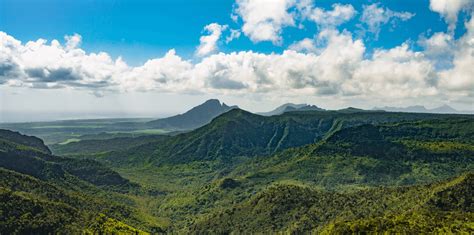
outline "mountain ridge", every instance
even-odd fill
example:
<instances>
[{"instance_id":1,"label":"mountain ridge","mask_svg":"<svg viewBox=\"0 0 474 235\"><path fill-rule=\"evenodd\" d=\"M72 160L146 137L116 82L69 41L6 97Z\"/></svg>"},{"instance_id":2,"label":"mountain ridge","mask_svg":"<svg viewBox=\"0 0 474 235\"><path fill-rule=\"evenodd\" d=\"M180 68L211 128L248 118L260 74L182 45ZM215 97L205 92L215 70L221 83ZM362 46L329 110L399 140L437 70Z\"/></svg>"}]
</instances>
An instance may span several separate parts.
<instances>
[{"instance_id":1,"label":"mountain ridge","mask_svg":"<svg viewBox=\"0 0 474 235\"><path fill-rule=\"evenodd\" d=\"M168 137L162 141L149 143L142 148L138 146L132 150L113 152L102 156L110 163L117 164L126 164L142 162L167 163L182 163L191 161L223 159L238 156L265 156L285 149L313 143L342 128L366 124L372 124L429 119L437 119L442 117L435 114L397 113L352 109L337 111L318 111L288 112L281 115L263 116L236 108L213 119L210 123L192 131Z\"/></svg>"},{"instance_id":2,"label":"mountain ridge","mask_svg":"<svg viewBox=\"0 0 474 235\"><path fill-rule=\"evenodd\" d=\"M320 108L316 105L304 104L284 103L286 104L281 105L270 111L266 112L257 112L256 114L262 115L263 116L267 116L280 115L287 112L296 111L324 111L324 109Z\"/></svg>"},{"instance_id":3,"label":"mountain ridge","mask_svg":"<svg viewBox=\"0 0 474 235\"><path fill-rule=\"evenodd\" d=\"M388 106L380 107L374 107L373 110L382 110L390 112L402 112L423 113L428 113L449 114L474 114L474 111L461 111L457 110L446 104L444 104L444 105L437 107L429 109L424 106L420 105L416 105L404 107L392 107Z\"/></svg>"}]
</instances>

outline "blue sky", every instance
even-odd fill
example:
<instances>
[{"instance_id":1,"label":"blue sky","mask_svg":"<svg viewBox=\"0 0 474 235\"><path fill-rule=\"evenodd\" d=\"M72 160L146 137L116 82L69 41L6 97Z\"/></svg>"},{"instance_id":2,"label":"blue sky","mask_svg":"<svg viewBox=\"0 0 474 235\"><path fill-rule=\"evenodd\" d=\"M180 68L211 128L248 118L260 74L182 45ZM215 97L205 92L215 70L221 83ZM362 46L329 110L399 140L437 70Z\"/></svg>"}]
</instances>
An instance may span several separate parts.
<instances>
[{"instance_id":1,"label":"blue sky","mask_svg":"<svg viewBox=\"0 0 474 235\"><path fill-rule=\"evenodd\" d=\"M122 113L139 116L159 116L181 112L210 98L216 98L252 111L268 110L285 102L310 103L332 109L353 106L359 107L424 105L430 108L447 104L462 110L474 110L474 42L474 0L367 0L363 1L333 0L115 0L101 1L86 0L76 1L51 0L0 0L0 122L7 115L9 120L39 112L53 113L55 118L78 117L78 113L96 114L102 118ZM237 36L229 39L232 32Z\"/></svg>"},{"instance_id":2,"label":"blue sky","mask_svg":"<svg viewBox=\"0 0 474 235\"><path fill-rule=\"evenodd\" d=\"M75 1L53 0L0 0L0 30L4 31L22 41L35 40L39 38L51 39L61 39L65 35L77 33L83 36L82 48L91 52L106 51L115 57L122 56L131 64L139 64L145 62L149 58L161 56L174 47L180 55L187 58L191 58L198 43L204 26L212 22L227 24L232 28L239 28L239 23L233 22L230 16L235 2L231 0L111 0L105 1L87 0ZM378 1L318 0L317 5L322 8L329 9L333 3L352 4L359 13L362 9L362 5L379 2L382 6L387 7L395 11L405 11L416 13L413 18L394 27L390 25L384 25L378 39L365 38L369 52L373 48L390 48L409 40L416 43L420 35L430 36L433 32L446 31L447 25L439 15L429 9L429 0L392 0ZM305 22L303 30L293 27L284 28L283 44L276 46L269 42L254 43L244 36L221 47L221 51L226 52L248 50L267 53L283 51L289 45L295 41L314 35L317 30L316 24L311 22ZM339 27L353 32L357 31L358 17L355 18ZM468 15L463 12L457 25L462 25ZM457 28L456 36L462 35L465 30L462 26Z\"/></svg>"}]
</instances>

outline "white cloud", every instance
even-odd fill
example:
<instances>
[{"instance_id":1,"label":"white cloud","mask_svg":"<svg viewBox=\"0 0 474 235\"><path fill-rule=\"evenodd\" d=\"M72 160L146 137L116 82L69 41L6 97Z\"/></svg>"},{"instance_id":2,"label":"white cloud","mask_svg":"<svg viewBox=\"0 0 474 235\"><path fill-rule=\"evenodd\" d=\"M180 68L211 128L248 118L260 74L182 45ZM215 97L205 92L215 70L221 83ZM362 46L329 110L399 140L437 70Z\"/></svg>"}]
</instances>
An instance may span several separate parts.
<instances>
[{"instance_id":1,"label":"white cloud","mask_svg":"<svg viewBox=\"0 0 474 235\"><path fill-rule=\"evenodd\" d=\"M24 43L0 31L0 80L3 86L21 86L35 88L59 88L63 87L86 90L98 95L116 92L152 91L176 93L235 94L248 95L276 94L283 96L333 97L338 100L348 96L352 99L377 100L419 99L419 97L458 97L465 100L467 95L472 97L474 72L472 68L474 61L474 19L465 26L469 29L462 38L456 41L443 34L438 34L426 40L426 47L441 48L448 44L453 44L453 67L440 72L436 70L435 64L425 52L415 52L406 44L390 49L378 49L371 55L367 55L363 41L354 39L351 33L328 28L322 30L312 39L305 39L279 54L274 53L268 54L245 51L230 53L219 53L204 57L197 63L183 59L172 49L165 56L149 60L141 66L129 66L120 58L114 60L106 53L87 53L76 45L72 47L54 40L49 43L41 39Z\"/></svg>"},{"instance_id":2,"label":"white cloud","mask_svg":"<svg viewBox=\"0 0 474 235\"><path fill-rule=\"evenodd\" d=\"M362 61L359 67L354 71L353 78L344 88L345 91L363 95L388 99L410 97L412 98L426 96L432 96L437 94L436 83L436 73L432 64L424 57L423 53L410 51L406 43L400 46L389 50L378 50L374 52L372 58Z\"/></svg>"},{"instance_id":3,"label":"white cloud","mask_svg":"<svg viewBox=\"0 0 474 235\"><path fill-rule=\"evenodd\" d=\"M204 82L204 87L211 92L225 92L232 91L232 93L274 93L285 94L334 95L339 93L339 87L342 82L350 78L350 74L357 62L361 60L365 49L361 41L354 41L347 33L341 34L333 31L326 32L320 36L329 41L328 45L319 55L299 53L291 50L285 51L281 54L266 54L250 52L243 52L227 54L220 53L206 58L200 63L195 65L193 77Z\"/></svg>"},{"instance_id":4,"label":"white cloud","mask_svg":"<svg viewBox=\"0 0 474 235\"><path fill-rule=\"evenodd\" d=\"M442 32L436 32L432 36L428 38L421 36L417 43L424 48L424 53L428 58L434 62L437 68L447 68L452 66L453 55L455 47L455 41L452 35Z\"/></svg>"},{"instance_id":5,"label":"white cloud","mask_svg":"<svg viewBox=\"0 0 474 235\"><path fill-rule=\"evenodd\" d=\"M348 21L353 18L356 13L357 13L353 6L349 4L344 5L340 4L332 4L333 10L327 11L321 8L312 8L307 6L306 5L302 11L303 17L307 18L313 21L318 24L318 26L325 28L330 27L330 28L338 26Z\"/></svg>"},{"instance_id":6,"label":"white cloud","mask_svg":"<svg viewBox=\"0 0 474 235\"><path fill-rule=\"evenodd\" d=\"M410 19L415 15L409 12L398 12L390 10L391 9L381 7L379 3L374 3L376 4L366 5L363 6L363 12L360 21L367 25L368 29L367 30L375 35L377 39L380 32L381 26L390 22L394 23L394 20L398 20L405 21Z\"/></svg>"},{"instance_id":7,"label":"white cloud","mask_svg":"<svg viewBox=\"0 0 474 235\"><path fill-rule=\"evenodd\" d=\"M204 56L210 54L214 52L218 49L217 43L220 38L222 34L222 32L226 30L228 26L226 25L220 25L216 23L212 23L210 24L205 26L204 29L210 35L202 36L200 38L200 44L197 49L196 54L199 56Z\"/></svg>"},{"instance_id":8,"label":"white cloud","mask_svg":"<svg viewBox=\"0 0 474 235\"><path fill-rule=\"evenodd\" d=\"M289 46L289 50L292 50L300 52L316 52L317 50L314 39L306 38L303 39L294 43Z\"/></svg>"},{"instance_id":9,"label":"white cloud","mask_svg":"<svg viewBox=\"0 0 474 235\"><path fill-rule=\"evenodd\" d=\"M148 60L144 65L128 69L128 70L115 78L121 91L163 91L184 92L191 88L197 88L200 86L194 86L189 78L189 73L193 66L190 62L184 60L176 54L175 50L173 49L166 53L164 57Z\"/></svg>"},{"instance_id":10,"label":"white cloud","mask_svg":"<svg viewBox=\"0 0 474 235\"><path fill-rule=\"evenodd\" d=\"M230 43L232 40L237 39L241 36L241 34L240 30L232 29L230 29L230 36L229 34L226 38L226 43Z\"/></svg>"},{"instance_id":11,"label":"white cloud","mask_svg":"<svg viewBox=\"0 0 474 235\"><path fill-rule=\"evenodd\" d=\"M449 25L449 32L453 32L456 27L456 25L458 18L458 14L461 10L466 9L473 6L474 2L471 0L430 0L430 9L435 12L439 13L445 20Z\"/></svg>"},{"instance_id":12,"label":"white cloud","mask_svg":"<svg viewBox=\"0 0 474 235\"><path fill-rule=\"evenodd\" d=\"M295 5L296 1L294 0L236 0L235 15L237 15L243 20L242 32L254 42L269 41L273 42L275 44L279 44L282 40L281 36L282 28L286 26L294 26L294 15L288 10Z\"/></svg>"},{"instance_id":13,"label":"white cloud","mask_svg":"<svg viewBox=\"0 0 474 235\"><path fill-rule=\"evenodd\" d=\"M53 40L49 45L45 39L39 39L36 41L30 41L24 44L3 32L0 32L0 58L0 81L18 79L14 84L40 88L57 88L67 86L96 88L107 87L114 83L113 78L127 67L120 58L114 61L109 55L103 52L86 54L82 49L76 48L80 42L80 35L66 36L66 44L64 48L57 40Z\"/></svg>"},{"instance_id":14,"label":"white cloud","mask_svg":"<svg viewBox=\"0 0 474 235\"><path fill-rule=\"evenodd\" d=\"M440 72L440 87L447 90L453 94L457 96L468 96L472 98L474 97L474 27L474 17L470 17L472 19L465 24L467 31L465 35L456 42L454 53L453 63L453 67L444 71Z\"/></svg>"},{"instance_id":15,"label":"white cloud","mask_svg":"<svg viewBox=\"0 0 474 235\"><path fill-rule=\"evenodd\" d=\"M425 49L425 53L436 55L439 55L448 54L449 52L452 48L454 40L452 36L448 34L442 32L438 32L433 34L430 38L423 38L419 41L420 45L424 47Z\"/></svg>"}]
</instances>

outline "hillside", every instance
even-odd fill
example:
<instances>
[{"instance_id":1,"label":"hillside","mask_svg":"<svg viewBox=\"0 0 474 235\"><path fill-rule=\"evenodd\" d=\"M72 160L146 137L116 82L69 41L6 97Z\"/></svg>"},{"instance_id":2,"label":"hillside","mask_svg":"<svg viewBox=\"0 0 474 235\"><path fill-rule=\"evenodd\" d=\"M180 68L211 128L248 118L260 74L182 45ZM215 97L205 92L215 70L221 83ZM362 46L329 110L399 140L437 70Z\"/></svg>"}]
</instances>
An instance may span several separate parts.
<instances>
[{"instance_id":1,"label":"hillside","mask_svg":"<svg viewBox=\"0 0 474 235\"><path fill-rule=\"evenodd\" d=\"M474 174L467 174L451 180L433 184L420 186L387 188L372 188L343 193L316 190L303 186L278 184L270 187L259 193L248 200L237 204L228 209L217 212L199 219L195 224L190 227L189 232L194 233L210 232L219 234L239 232L251 233L274 232L294 233L309 232L333 234L338 233L383 232L428 233L469 233L473 231L472 225L464 221L474 221L473 187L474 183Z\"/></svg>"},{"instance_id":2,"label":"hillside","mask_svg":"<svg viewBox=\"0 0 474 235\"><path fill-rule=\"evenodd\" d=\"M120 232L145 234L145 233L122 222L119 220L135 221L132 208L111 202L100 196L93 196L81 191L73 191L65 190L60 186L37 179L33 177L0 168L0 196L1 200L0 207L0 233L5 234L30 234L69 233L80 233L84 232L95 233L106 231L117 233Z\"/></svg>"},{"instance_id":3,"label":"hillside","mask_svg":"<svg viewBox=\"0 0 474 235\"><path fill-rule=\"evenodd\" d=\"M216 99L210 99L202 104L197 106L182 114L166 118L158 119L147 123L147 126L154 128L168 129L173 130L188 130L197 128L202 126L210 122L214 118L232 109L237 108L236 106L228 106Z\"/></svg>"},{"instance_id":4,"label":"hillside","mask_svg":"<svg viewBox=\"0 0 474 235\"><path fill-rule=\"evenodd\" d=\"M33 148L43 153L50 154L51 152L47 146L45 146L44 142L40 139L36 137L30 136L22 135L18 132L0 129L0 139L6 141L12 142L21 145L31 148Z\"/></svg>"},{"instance_id":5,"label":"hillside","mask_svg":"<svg viewBox=\"0 0 474 235\"><path fill-rule=\"evenodd\" d=\"M127 224L129 223L143 227L146 222L138 220L139 215L122 194L140 190L137 184L131 183L109 168L93 160L82 160L59 157L50 154L46 146L42 145L42 141L35 137L25 136L18 133L2 130L0 138L0 198L2 198L0 205L0 233L5 234L81 233L85 232L92 233L105 232L146 233ZM150 230L150 225L144 226Z\"/></svg>"},{"instance_id":6,"label":"hillside","mask_svg":"<svg viewBox=\"0 0 474 235\"><path fill-rule=\"evenodd\" d=\"M69 183L72 185L79 184L83 181L94 185L117 190L128 190L137 186L135 186L115 172L98 162L93 160L71 159L51 155L49 149L43 145L41 140L35 137L25 136L15 132L3 130L0 139L0 167L18 172L24 174L30 175L37 178L54 182ZM73 176L73 178L68 177Z\"/></svg>"},{"instance_id":7,"label":"hillside","mask_svg":"<svg viewBox=\"0 0 474 235\"><path fill-rule=\"evenodd\" d=\"M287 179L304 181L322 187L336 189L341 186L349 186L354 187L370 185L401 185L425 183L435 180L442 180L474 169L474 144L472 136L474 135L474 119L455 119L427 120L375 125L367 124L345 128L338 131L316 143L286 150L266 158L256 159L244 166L235 168L232 174L233 177L244 177L250 180L262 183L268 183L278 179Z\"/></svg>"}]
</instances>

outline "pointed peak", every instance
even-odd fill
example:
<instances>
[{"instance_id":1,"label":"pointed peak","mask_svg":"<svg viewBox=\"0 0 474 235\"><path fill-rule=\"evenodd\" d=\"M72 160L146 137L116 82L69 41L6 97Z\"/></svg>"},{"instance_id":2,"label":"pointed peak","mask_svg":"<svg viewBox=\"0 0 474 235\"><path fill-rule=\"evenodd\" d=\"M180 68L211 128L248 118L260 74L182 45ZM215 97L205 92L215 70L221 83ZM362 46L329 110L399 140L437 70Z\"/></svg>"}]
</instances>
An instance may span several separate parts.
<instances>
[{"instance_id":1,"label":"pointed peak","mask_svg":"<svg viewBox=\"0 0 474 235\"><path fill-rule=\"evenodd\" d=\"M217 99L208 99L210 100L206 100L203 104L216 104L221 105L221 102Z\"/></svg>"}]
</instances>

